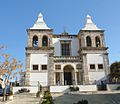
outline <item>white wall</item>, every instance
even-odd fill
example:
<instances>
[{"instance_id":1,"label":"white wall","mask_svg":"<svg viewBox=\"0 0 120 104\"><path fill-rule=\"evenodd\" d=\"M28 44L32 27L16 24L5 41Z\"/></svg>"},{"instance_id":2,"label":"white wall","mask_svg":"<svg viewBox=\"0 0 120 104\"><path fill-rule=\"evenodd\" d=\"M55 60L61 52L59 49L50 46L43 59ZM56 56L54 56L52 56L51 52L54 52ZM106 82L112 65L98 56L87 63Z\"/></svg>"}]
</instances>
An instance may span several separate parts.
<instances>
[{"instance_id":1,"label":"white wall","mask_svg":"<svg viewBox=\"0 0 120 104\"><path fill-rule=\"evenodd\" d=\"M88 65L91 64L103 64L103 58L102 54L87 54L87 61Z\"/></svg>"},{"instance_id":2,"label":"white wall","mask_svg":"<svg viewBox=\"0 0 120 104\"><path fill-rule=\"evenodd\" d=\"M52 38L53 45L54 49L54 55L57 56L61 56L61 47L60 43L59 38Z\"/></svg>"},{"instance_id":3,"label":"white wall","mask_svg":"<svg viewBox=\"0 0 120 104\"><path fill-rule=\"evenodd\" d=\"M81 86L77 86L79 87L79 91L83 92L86 91L86 92L91 91L97 91L97 86L95 85L79 85Z\"/></svg>"},{"instance_id":4,"label":"white wall","mask_svg":"<svg viewBox=\"0 0 120 104\"><path fill-rule=\"evenodd\" d=\"M39 82L42 86L47 86L48 82L48 73L42 73L44 72L40 73L30 73L30 85L34 85L33 86L37 84L38 84L38 80Z\"/></svg>"},{"instance_id":5,"label":"white wall","mask_svg":"<svg viewBox=\"0 0 120 104\"><path fill-rule=\"evenodd\" d=\"M77 38L73 38L72 40L71 47L72 52L72 56L78 56L79 54L78 55L79 45L79 40Z\"/></svg>"},{"instance_id":6,"label":"white wall","mask_svg":"<svg viewBox=\"0 0 120 104\"><path fill-rule=\"evenodd\" d=\"M103 59L103 55L101 54L87 54L87 63L88 69L89 73L88 71L90 83L92 84L95 80L98 81L98 84L101 83L101 80L105 80L106 77L105 76L104 63ZM95 64L95 68L97 69L93 70L95 69L91 70L90 68L90 64ZM98 64L103 64L103 69L98 69Z\"/></svg>"},{"instance_id":7,"label":"white wall","mask_svg":"<svg viewBox=\"0 0 120 104\"><path fill-rule=\"evenodd\" d=\"M51 94L53 92L59 92L57 93L62 92L67 92L69 90L69 86L50 86L50 90Z\"/></svg>"},{"instance_id":8,"label":"white wall","mask_svg":"<svg viewBox=\"0 0 120 104\"><path fill-rule=\"evenodd\" d=\"M101 72L88 72L89 76L89 79L91 84L95 82L96 79L98 85L99 84L101 83L101 80L105 80L106 76L105 78L105 72L103 71Z\"/></svg>"},{"instance_id":9,"label":"white wall","mask_svg":"<svg viewBox=\"0 0 120 104\"><path fill-rule=\"evenodd\" d=\"M110 91L118 89L117 88L118 86L119 88L120 84L107 84L107 90Z\"/></svg>"},{"instance_id":10,"label":"white wall","mask_svg":"<svg viewBox=\"0 0 120 104\"><path fill-rule=\"evenodd\" d=\"M45 71L41 70L41 65L49 63L48 62L48 58L47 54L31 54L30 59L30 71L31 69L30 78L30 85L34 85L39 81L42 86L47 86L48 80L48 75L47 70L43 70ZM32 69L32 65L37 65L35 64L39 65L39 70L37 71L35 70L34 72Z\"/></svg>"},{"instance_id":11,"label":"white wall","mask_svg":"<svg viewBox=\"0 0 120 104\"><path fill-rule=\"evenodd\" d=\"M41 65L49 63L47 62L48 60L48 55L46 54L31 54L30 59L30 70L32 70L32 65L34 64L38 64L39 66L39 70L41 70Z\"/></svg>"},{"instance_id":12,"label":"white wall","mask_svg":"<svg viewBox=\"0 0 120 104\"><path fill-rule=\"evenodd\" d=\"M79 42L78 38L73 38L63 37L65 38L62 37L60 38L53 38L52 41L53 41L54 53L55 56L61 56L61 47L60 40L71 40L71 55L74 56L78 56L79 54L78 55L79 46Z\"/></svg>"}]
</instances>

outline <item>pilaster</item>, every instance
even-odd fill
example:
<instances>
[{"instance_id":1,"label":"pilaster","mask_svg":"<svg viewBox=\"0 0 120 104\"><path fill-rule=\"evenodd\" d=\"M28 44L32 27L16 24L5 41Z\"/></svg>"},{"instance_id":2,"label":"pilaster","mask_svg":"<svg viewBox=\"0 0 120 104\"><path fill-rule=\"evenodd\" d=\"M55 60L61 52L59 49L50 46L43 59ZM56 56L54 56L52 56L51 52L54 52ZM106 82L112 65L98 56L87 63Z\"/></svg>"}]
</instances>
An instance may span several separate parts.
<instances>
[{"instance_id":1,"label":"pilaster","mask_svg":"<svg viewBox=\"0 0 120 104\"><path fill-rule=\"evenodd\" d=\"M30 85L30 54L26 53L26 74L25 81L25 85L28 86Z\"/></svg>"},{"instance_id":2,"label":"pilaster","mask_svg":"<svg viewBox=\"0 0 120 104\"><path fill-rule=\"evenodd\" d=\"M87 56L86 55L88 54L83 54L83 71L84 69L83 78L83 84L89 84L89 78L88 73L87 60Z\"/></svg>"},{"instance_id":3,"label":"pilaster","mask_svg":"<svg viewBox=\"0 0 120 104\"><path fill-rule=\"evenodd\" d=\"M106 77L110 72L109 65L108 53L104 54L103 55L104 65L105 73Z\"/></svg>"},{"instance_id":4,"label":"pilaster","mask_svg":"<svg viewBox=\"0 0 120 104\"><path fill-rule=\"evenodd\" d=\"M54 75L54 69L53 65L54 67L53 57L53 53L51 53L49 54L48 63L48 85L51 86L49 85L54 85L54 78L55 80Z\"/></svg>"}]
</instances>

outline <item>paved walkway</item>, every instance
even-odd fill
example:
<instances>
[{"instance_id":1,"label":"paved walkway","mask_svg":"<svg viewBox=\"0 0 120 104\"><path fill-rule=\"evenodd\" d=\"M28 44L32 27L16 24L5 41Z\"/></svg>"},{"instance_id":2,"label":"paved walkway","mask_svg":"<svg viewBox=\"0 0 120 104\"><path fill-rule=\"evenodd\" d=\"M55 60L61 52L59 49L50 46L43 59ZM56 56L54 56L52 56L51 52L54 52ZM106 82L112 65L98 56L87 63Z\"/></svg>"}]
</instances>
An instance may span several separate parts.
<instances>
[{"instance_id":1,"label":"paved walkway","mask_svg":"<svg viewBox=\"0 0 120 104\"><path fill-rule=\"evenodd\" d=\"M61 94L60 96L56 96L56 98L54 95L54 103L57 104L71 104L76 103L81 100L83 99L84 100L88 100L89 103L87 104L120 104L120 93L118 94L112 93L114 94L108 93L106 94L101 92L100 94L79 94L81 93L76 94L78 93L74 94L76 93L72 94L73 93L67 94ZM39 104L39 102L40 98L36 98L35 94L24 93L22 94L14 95L14 99L12 101L4 102L5 103L1 102L0 103L1 104Z\"/></svg>"},{"instance_id":2,"label":"paved walkway","mask_svg":"<svg viewBox=\"0 0 120 104\"><path fill-rule=\"evenodd\" d=\"M66 94L53 98L55 99L54 103L55 101L55 104L69 104L78 103L76 102L83 100L81 99L85 100L88 100L88 104L120 104L120 94Z\"/></svg>"},{"instance_id":3,"label":"paved walkway","mask_svg":"<svg viewBox=\"0 0 120 104\"><path fill-rule=\"evenodd\" d=\"M39 100L41 99L37 98L36 98L35 94L25 93L22 94L14 95L14 99L11 101L5 102L7 103L0 102L0 104L39 104Z\"/></svg>"}]
</instances>

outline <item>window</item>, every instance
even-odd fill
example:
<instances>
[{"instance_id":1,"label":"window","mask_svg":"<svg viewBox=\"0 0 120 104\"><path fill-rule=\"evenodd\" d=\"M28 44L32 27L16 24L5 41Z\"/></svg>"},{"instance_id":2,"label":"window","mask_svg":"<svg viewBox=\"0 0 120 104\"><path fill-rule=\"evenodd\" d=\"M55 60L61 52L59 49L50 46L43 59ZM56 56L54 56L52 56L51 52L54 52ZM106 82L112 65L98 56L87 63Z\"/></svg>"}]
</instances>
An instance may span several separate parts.
<instances>
[{"instance_id":1,"label":"window","mask_svg":"<svg viewBox=\"0 0 120 104\"><path fill-rule=\"evenodd\" d=\"M68 43L62 43L61 46L61 50L62 52L61 51L62 56L70 56L70 44Z\"/></svg>"},{"instance_id":2,"label":"window","mask_svg":"<svg viewBox=\"0 0 120 104\"><path fill-rule=\"evenodd\" d=\"M95 69L95 64L90 64L90 69Z\"/></svg>"},{"instance_id":3,"label":"window","mask_svg":"<svg viewBox=\"0 0 120 104\"><path fill-rule=\"evenodd\" d=\"M61 65L55 65L55 69L58 70L62 69L61 68Z\"/></svg>"},{"instance_id":4,"label":"window","mask_svg":"<svg viewBox=\"0 0 120 104\"><path fill-rule=\"evenodd\" d=\"M88 35L86 38L86 43L87 47L91 47L91 42L92 44L91 39Z\"/></svg>"},{"instance_id":5,"label":"window","mask_svg":"<svg viewBox=\"0 0 120 104\"><path fill-rule=\"evenodd\" d=\"M47 70L47 65L41 65L42 70Z\"/></svg>"},{"instance_id":6,"label":"window","mask_svg":"<svg viewBox=\"0 0 120 104\"><path fill-rule=\"evenodd\" d=\"M98 64L98 69L103 69L103 64Z\"/></svg>"},{"instance_id":7,"label":"window","mask_svg":"<svg viewBox=\"0 0 120 104\"><path fill-rule=\"evenodd\" d=\"M33 36L32 46L34 47L38 47L38 37L37 36Z\"/></svg>"},{"instance_id":8,"label":"window","mask_svg":"<svg viewBox=\"0 0 120 104\"><path fill-rule=\"evenodd\" d=\"M33 70L38 70L38 65L33 65Z\"/></svg>"},{"instance_id":9,"label":"window","mask_svg":"<svg viewBox=\"0 0 120 104\"><path fill-rule=\"evenodd\" d=\"M81 64L77 64L76 67L76 69L80 70L81 68L82 70L82 65Z\"/></svg>"},{"instance_id":10,"label":"window","mask_svg":"<svg viewBox=\"0 0 120 104\"><path fill-rule=\"evenodd\" d=\"M100 40L98 36L96 37L95 38L96 47L100 47Z\"/></svg>"},{"instance_id":11,"label":"window","mask_svg":"<svg viewBox=\"0 0 120 104\"><path fill-rule=\"evenodd\" d=\"M42 45L43 47L47 47L48 45L48 37L47 36L43 36L42 41Z\"/></svg>"}]
</instances>

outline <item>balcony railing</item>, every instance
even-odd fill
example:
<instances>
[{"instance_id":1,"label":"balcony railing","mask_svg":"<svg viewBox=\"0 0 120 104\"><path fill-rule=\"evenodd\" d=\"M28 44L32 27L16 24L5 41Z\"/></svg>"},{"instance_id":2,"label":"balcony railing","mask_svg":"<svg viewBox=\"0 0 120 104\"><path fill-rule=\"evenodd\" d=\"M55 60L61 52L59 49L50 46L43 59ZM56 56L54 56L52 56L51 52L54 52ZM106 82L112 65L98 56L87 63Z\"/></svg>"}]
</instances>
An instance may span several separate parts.
<instances>
[{"instance_id":1,"label":"balcony railing","mask_svg":"<svg viewBox=\"0 0 120 104\"><path fill-rule=\"evenodd\" d=\"M54 61L57 62L61 61L62 62L77 62L81 61L81 58L78 56L54 56Z\"/></svg>"}]
</instances>

